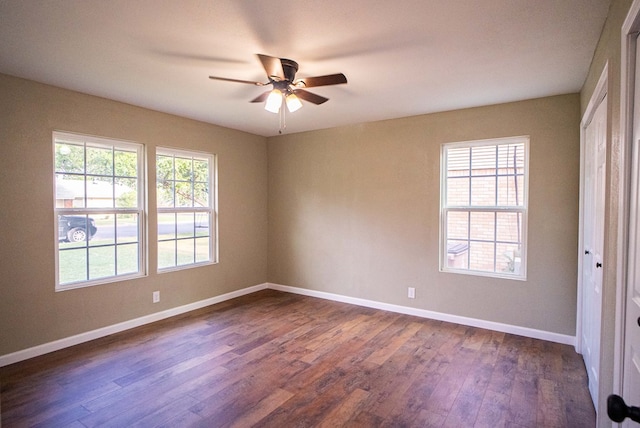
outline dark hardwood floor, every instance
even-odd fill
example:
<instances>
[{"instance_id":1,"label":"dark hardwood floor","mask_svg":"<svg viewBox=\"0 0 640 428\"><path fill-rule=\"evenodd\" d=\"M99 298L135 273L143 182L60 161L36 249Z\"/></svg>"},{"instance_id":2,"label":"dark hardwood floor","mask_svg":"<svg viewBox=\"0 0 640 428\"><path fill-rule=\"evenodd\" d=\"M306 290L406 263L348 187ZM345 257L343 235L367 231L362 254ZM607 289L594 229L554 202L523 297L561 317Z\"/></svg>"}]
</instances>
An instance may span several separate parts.
<instances>
[{"instance_id":1,"label":"dark hardwood floor","mask_svg":"<svg viewBox=\"0 0 640 428\"><path fill-rule=\"evenodd\" d=\"M341 427L594 427L595 413L588 393L585 369L580 356L570 346L275 291L267 290L19 363L0 369L2 427L157 427Z\"/></svg>"}]
</instances>

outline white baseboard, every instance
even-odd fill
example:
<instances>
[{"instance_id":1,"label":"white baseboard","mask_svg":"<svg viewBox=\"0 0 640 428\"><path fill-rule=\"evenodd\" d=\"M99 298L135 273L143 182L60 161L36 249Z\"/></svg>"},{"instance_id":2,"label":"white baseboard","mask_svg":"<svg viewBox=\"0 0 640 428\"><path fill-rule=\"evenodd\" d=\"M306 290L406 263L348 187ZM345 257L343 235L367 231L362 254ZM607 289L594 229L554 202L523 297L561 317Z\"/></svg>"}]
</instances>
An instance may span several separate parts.
<instances>
[{"instance_id":1,"label":"white baseboard","mask_svg":"<svg viewBox=\"0 0 640 428\"><path fill-rule=\"evenodd\" d=\"M268 283L268 288L276 290L341 302L361 306L437 320L475 327L512 334L564 344L575 346L575 337L573 336L529 328L472 318L403 306L386 303L336 294L276 284Z\"/></svg>"},{"instance_id":2,"label":"white baseboard","mask_svg":"<svg viewBox=\"0 0 640 428\"><path fill-rule=\"evenodd\" d=\"M154 322L202 308L218 303L262 290L268 288L268 284L264 283L192 303L130 320L72 336L15 352L0 356L0 367L8 365L31 358L79 344L137 327Z\"/></svg>"},{"instance_id":3,"label":"white baseboard","mask_svg":"<svg viewBox=\"0 0 640 428\"><path fill-rule=\"evenodd\" d=\"M182 306L155 313L120 323L79 334L12 353L0 356L0 367L5 366L31 358L79 344L154 322L202 308L231 299L269 288L270 289L372 308L475 327L507 333L564 344L575 346L575 337L546 331L482 320L426 310L324 292L270 283L264 283Z\"/></svg>"}]
</instances>

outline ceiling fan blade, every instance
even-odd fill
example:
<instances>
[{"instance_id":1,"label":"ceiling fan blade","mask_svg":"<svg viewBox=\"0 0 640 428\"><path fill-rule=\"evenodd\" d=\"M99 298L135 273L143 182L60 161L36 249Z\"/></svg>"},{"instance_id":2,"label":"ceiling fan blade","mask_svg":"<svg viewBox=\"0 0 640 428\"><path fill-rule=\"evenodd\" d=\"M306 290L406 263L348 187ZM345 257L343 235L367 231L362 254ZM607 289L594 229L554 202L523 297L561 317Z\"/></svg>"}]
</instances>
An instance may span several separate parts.
<instances>
[{"instance_id":1,"label":"ceiling fan blade","mask_svg":"<svg viewBox=\"0 0 640 428\"><path fill-rule=\"evenodd\" d=\"M249 102L253 103L256 103L266 101L271 91L266 91L268 92L265 92Z\"/></svg>"},{"instance_id":2,"label":"ceiling fan blade","mask_svg":"<svg viewBox=\"0 0 640 428\"><path fill-rule=\"evenodd\" d=\"M264 68L267 75L270 79L278 81L285 80L284 72L280 58L273 57L261 54L257 54Z\"/></svg>"},{"instance_id":3,"label":"ceiling fan blade","mask_svg":"<svg viewBox=\"0 0 640 428\"><path fill-rule=\"evenodd\" d=\"M294 85L298 87L312 87L325 86L329 85L344 84L348 82L345 75L341 73L337 74L327 75L322 76L302 78L297 80Z\"/></svg>"},{"instance_id":4,"label":"ceiling fan blade","mask_svg":"<svg viewBox=\"0 0 640 428\"><path fill-rule=\"evenodd\" d=\"M329 99L310 92L301 89L297 89L293 91L295 95L304 100L312 103L318 105L323 103L329 100Z\"/></svg>"},{"instance_id":5,"label":"ceiling fan blade","mask_svg":"<svg viewBox=\"0 0 640 428\"><path fill-rule=\"evenodd\" d=\"M258 86L264 86L265 84L260 82L256 82L243 80L235 79L220 77L213 76L209 76L210 79L214 80L218 80L232 82L250 84Z\"/></svg>"}]
</instances>

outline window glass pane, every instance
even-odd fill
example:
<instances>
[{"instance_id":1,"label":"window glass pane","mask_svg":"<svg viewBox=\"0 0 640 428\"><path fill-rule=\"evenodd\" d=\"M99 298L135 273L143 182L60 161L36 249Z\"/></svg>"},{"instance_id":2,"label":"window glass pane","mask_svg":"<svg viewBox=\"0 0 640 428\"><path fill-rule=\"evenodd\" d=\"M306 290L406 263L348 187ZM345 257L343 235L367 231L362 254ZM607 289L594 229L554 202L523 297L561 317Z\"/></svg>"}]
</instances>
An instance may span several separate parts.
<instances>
[{"instance_id":1,"label":"window glass pane","mask_svg":"<svg viewBox=\"0 0 640 428\"><path fill-rule=\"evenodd\" d=\"M176 214L172 213L159 213L158 216L158 239L162 240L169 239L176 239Z\"/></svg>"},{"instance_id":2,"label":"window glass pane","mask_svg":"<svg viewBox=\"0 0 640 428\"><path fill-rule=\"evenodd\" d=\"M174 181L162 180L157 182L157 203L158 207L168 207L170 208L175 206L174 197Z\"/></svg>"},{"instance_id":3,"label":"window glass pane","mask_svg":"<svg viewBox=\"0 0 640 428\"><path fill-rule=\"evenodd\" d=\"M517 144L504 144L498 146L498 168L506 174L514 174L514 165L516 173L521 173L524 168L524 144L519 143Z\"/></svg>"},{"instance_id":4,"label":"window glass pane","mask_svg":"<svg viewBox=\"0 0 640 428\"><path fill-rule=\"evenodd\" d=\"M93 175L100 175L113 176L113 153L112 148L94 147L88 146L86 149L86 173Z\"/></svg>"},{"instance_id":5,"label":"window glass pane","mask_svg":"<svg viewBox=\"0 0 640 428\"><path fill-rule=\"evenodd\" d=\"M117 242L119 243L138 242L139 236L139 231L138 214L119 214L116 216L117 232L116 230Z\"/></svg>"},{"instance_id":6,"label":"window glass pane","mask_svg":"<svg viewBox=\"0 0 640 428\"><path fill-rule=\"evenodd\" d=\"M58 264L58 282L61 284L65 284L83 281L87 281L87 252L86 248L66 250L59 251Z\"/></svg>"},{"instance_id":7,"label":"window glass pane","mask_svg":"<svg viewBox=\"0 0 640 428\"><path fill-rule=\"evenodd\" d=\"M448 212L447 217L447 235L448 239L461 239L466 241L469 237L469 212L453 212Z\"/></svg>"},{"instance_id":8,"label":"window glass pane","mask_svg":"<svg viewBox=\"0 0 640 428\"><path fill-rule=\"evenodd\" d=\"M115 246L107 246L105 247L93 247L89 249L89 280L113 276L116 274L115 267Z\"/></svg>"},{"instance_id":9,"label":"window glass pane","mask_svg":"<svg viewBox=\"0 0 640 428\"><path fill-rule=\"evenodd\" d=\"M97 232L97 227L94 218L87 215L58 215L58 239L60 248L82 247L87 246L87 242L91 240Z\"/></svg>"},{"instance_id":10,"label":"window glass pane","mask_svg":"<svg viewBox=\"0 0 640 428\"><path fill-rule=\"evenodd\" d=\"M203 238L196 238L196 256L195 263L209 261L210 257L209 244L210 240L207 236Z\"/></svg>"},{"instance_id":11,"label":"window glass pane","mask_svg":"<svg viewBox=\"0 0 640 428\"><path fill-rule=\"evenodd\" d=\"M160 269L173 267L176 266L176 254L175 249L176 241L172 240L173 241L162 241L158 242L158 266Z\"/></svg>"},{"instance_id":12,"label":"window glass pane","mask_svg":"<svg viewBox=\"0 0 640 428\"><path fill-rule=\"evenodd\" d=\"M210 236L209 229L209 225L210 213L203 213L199 212L201 213L196 213L195 230L196 236Z\"/></svg>"},{"instance_id":13,"label":"window glass pane","mask_svg":"<svg viewBox=\"0 0 640 428\"><path fill-rule=\"evenodd\" d=\"M466 147L464 148L452 148L447 150L447 177L456 176L469 176L470 160L470 148Z\"/></svg>"},{"instance_id":14,"label":"window glass pane","mask_svg":"<svg viewBox=\"0 0 640 428\"><path fill-rule=\"evenodd\" d=\"M116 176L123 177L137 177L137 153L133 151L115 150L114 153L114 171Z\"/></svg>"},{"instance_id":15,"label":"window glass pane","mask_svg":"<svg viewBox=\"0 0 640 428\"><path fill-rule=\"evenodd\" d=\"M82 144L65 142L60 142L55 144L55 169L57 172L84 173L84 145Z\"/></svg>"},{"instance_id":16,"label":"window glass pane","mask_svg":"<svg viewBox=\"0 0 640 428\"><path fill-rule=\"evenodd\" d=\"M448 206L468 206L470 202L469 181L469 177L465 177L461 178L451 178L447 179L447 200L446 202Z\"/></svg>"},{"instance_id":17,"label":"window glass pane","mask_svg":"<svg viewBox=\"0 0 640 428\"><path fill-rule=\"evenodd\" d=\"M476 206L495 206L496 200L496 177L473 177L471 180L471 205Z\"/></svg>"},{"instance_id":18,"label":"window glass pane","mask_svg":"<svg viewBox=\"0 0 640 428\"><path fill-rule=\"evenodd\" d=\"M523 199L524 201L522 176L503 176L498 178L498 205L505 206L523 206Z\"/></svg>"},{"instance_id":19,"label":"window glass pane","mask_svg":"<svg viewBox=\"0 0 640 428\"><path fill-rule=\"evenodd\" d=\"M138 261L138 254L139 248L137 242L132 244L118 245L117 248L117 270L119 275L129 274L138 272L139 268Z\"/></svg>"},{"instance_id":20,"label":"window glass pane","mask_svg":"<svg viewBox=\"0 0 640 428\"><path fill-rule=\"evenodd\" d=\"M193 207L193 190L192 183L188 182L175 182L176 206L179 207Z\"/></svg>"},{"instance_id":21,"label":"window glass pane","mask_svg":"<svg viewBox=\"0 0 640 428\"><path fill-rule=\"evenodd\" d=\"M496 146L492 145L487 146L471 147L471 167L472 175L496 175Z\"/></svg>"},{"instance_id":22,"label":"window glass pane","mask_svg":"<svg viewBox=\"0 0 640 428\"><path fill-rule=\"evenodd\" d=\"M175 157L175 179L181 181L186 181L190 182L193 178L192 169L192 160L189 158L185 158Z\"/></svg>"},{"instance_id":23,"label":"window glass pane","mask_svg":"<svg viewBox=\"0 0 640 428\"><path fill-rule=\"evenodd\" d=\"M518 198L517 205L520 206L524 206L525 196L525 179L524 175L519 175L517 176L518 192Z\"/></svg>"},{"instance_id":24,"label":"window glass pane","mask_svg":"<svg viewBox=\"0 0 640 428\"><path fill-rule=\"evenodd\" d=\"M115 244L115 215L107 213L92 213L89 218L90 229L89 231L94 233L89 242L90 247L91 246L111 245Z\"/></svg>"},{"instance_id":25,"label":"window glass pane","mask_svg":"<svg viewBox=\"0 0 640 428\"><path fill-rule=\"evenodd\" d=\"M137 179L121 178L116 178L115 182L116 184L115 191L116 199L115 203L116 207L129 208L136 208L138 205Z\"/></svg>"},{"instance_id":26,"label":"window glass pane","mask_svg":"<svg viewBox=\"0 0 640 428\"><path fill-rule=\"evenodd\" d=\"M195 236L195 213L177 213L177 225L178 237L191 237Z\"/></svg>"},{"instance_id":27,"label":"window glass pane","mask_svg":"<svg viewBox=\"0 0 640 428\"><path fill-rule=\"evenodd\" d=\"M167 156L158 154L156 158L156 170L157 180L174 180L173 169L173 156Z\"/></svg>"},{"instance_id":28,"label":"window glass pane","mask_svg":"<svg viewBox=\"0 0 640 428\"><path fill-rule=\"evenodd\" d=\"M208 183L209 181L208 161L202 160L194 159L193 164L193 170L194 174L193 177L194 181L199 182Z\"/></svg>"},{"instance_id":29,"label":"window glass pane","mask_svg":"<svg viewBox=\"0 0 640 428\"><path fill-rule=\"evenodd\" d=\"M177 265L192 264L195 262L195 239L179 239L177 242Z\"/></svg>"},{"instance_id":30,"label":"window glass pane","mask_svg":"<svg viewBox=\"0 0 640 428\"><path fill-rule=\"evenodd\" d=\"M499 272L513 274L520 274L521 263L520 246L515 244L507 244L499 243L496 244L497 250L496 271Z\"/></svg>"},{"instance_id":31,"label":"window glass pane","mask_svg":"<svg viewBox=\"0 0 640 428\"><path fill-rule=\"evenodd\" d=\"M494 241L495 237L495 212L470 212L470 239L475 240Z\"/></svg>"},{"instance_id":32,"label":"window glass pane","mask_svg":"<svg viewBox=\"0 0 640 428\"><path fill-rule=\"evenodd\" d=\"M452 268L457 268L468 269L468 251L469 245L468 241L454 240L447 240L447 267Z\"/></svg>"},{"instance_id":33,"label":"window glass pane","mask_svg":"<svg viewBox=\"0 0 640 428\"><path fill-rule=\"evenodd\" d=\"M471 241L469 244L469 259L470 257L469 268L473 270L494 272L494 264L495 248L493 242L477 242Z\"/></svg>"},{"instance_id":34,"label":"window glass pane","mask_svg":"<svg viewBox=\"0 0 640 428\"><path fill-rule=\"evenodd\" d=\"M194 206L199 207L205 207L209 206L208 193L208 183L194 183Z\"/></svg>"},{"instance_id":35,"label":"window glass pane","mask_svg":"<svg viewBox=\"0 0 640 428\"><path fill-rule=\"evenodd\" d=\"M87 181L86 192L87 207L96 208L114 208L114 187L113 178L109 177L99 177L101 178L94 177L92 181Z\"/></svg>"},{"instance_id":36,"label":"window glass pane","mask_svg":"<svg viewBox=\"0 0 640 428\"><path fill-rule=\"evenodd\" d=\"M506 212L497 213L497 241L519 243L521 240L521 228L522 224L521 213Z\"/></svg>"},{"instance_id":37,"label":"window glass pane","mask_svg":"<svg viewBox=\"0 0 640 428\"><path fill-rule=\"evenodd\" d=\"M64 175L57 175L55 187L56 187L56 208L81 208L85 207L85 180L84 176Z\"/></svg>"}]
</instances>

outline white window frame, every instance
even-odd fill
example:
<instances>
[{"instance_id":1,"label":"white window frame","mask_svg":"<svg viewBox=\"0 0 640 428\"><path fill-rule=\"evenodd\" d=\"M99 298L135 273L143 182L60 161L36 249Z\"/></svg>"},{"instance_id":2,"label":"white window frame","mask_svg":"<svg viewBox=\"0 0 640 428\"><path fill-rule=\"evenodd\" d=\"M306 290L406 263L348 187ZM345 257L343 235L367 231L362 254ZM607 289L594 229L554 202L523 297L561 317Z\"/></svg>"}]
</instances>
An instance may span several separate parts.
<instances>
[{"instance_id":1,"label":"white window frame","mask_svg":"<svg viewBox=\"0 0 640 428\"><path fill-rule=\"evenodd\" d=\"M146 217L145 213L146 197L144 146L138 143L113 139L59 131L54 131L52 137L53 165L53 193L55 236L55 291L61 291L132 279L146 276L147 272L146 253ZM90 216L95 214L108 214L112 215L125 214L136 214L138 219L138 231L137 242L138 246L137 257L138 271L124 274L61 284L60 279L60 251L64 251L59 248L59 215L85 215ZM86 162L86 146L101 145L135 151L137 156L137 207L133 208L113 207L103 207L97 208L87 207L86 200L83 208L71 208L57 207L56 181L59 174L64 175L92 176L85 171L81 173L57 173L55 164L56 154L55 150L57 142L71 142L83 145L85 152L85 164ZM119 244L115 242L106 246L114 246L116 252ZM87 261L87 268L91 262Z\"/></svg>"},{"instance_id":2,"label":"white window frame","mask_svg":"<svg viewBox=\"0 0 640 428\"><path fill-rule=\"evenodd\" d=\"M527 229L529 182L529 136L518 136L516 137L496 138L492 139L447 143L441 145L440 210L440 271L443 272L512 279L519 280L527 280ZM447 186L448 166L447 157L448 149L474 147L493 146L524 143L524 169L523 180L524 184L522 205L513 205L507 206L497 205L483 206L471 205L471 185L469 189L469 205L455 205L447 206ZM462 212L521 213L521 231L520 267L519 274L495 271L497 255L494 248L494 271L474 270L467 268L448 267L448 253L447 218L449 212ZM486 242L501 243L496 236L497 231L494 229L494 240ZM469 242L473 241L469 234Z\"/></svg>"},{"instance_id":3,"label":"white window frame","mask_svg":"<svg viewBox=\"0 0 640 428\"><path fill-rule=\"evenodd\" d=\"M181 264L177 264L177 249L176 252L176 264L168 267L160 267L159 233L156 233L155 239L158 256L156 262L156 268L158 273L169 272L186 269L209 265L218 263L218 220L217 199L218 195L217 182L217 173L218 169L217 160L217 155L211 153L187 149L182 149L166 147L156 147L156 175L155 179L156 193L156 210L158 217L162 214L169 213L207 213L209 220L209 260L200 262ZM208 199L209 205L205 207L189 206L191 207L160 207L158 203L159 199L157 192L158 185L157 164L158 155L166 156L200 158L208 160L209 168L209 195ZM162 242L176 241L176 245L180 238L176 237L175 239L163 239ZM160 226L157 222L158 230Z\"/></svg>"}]
</instances>

